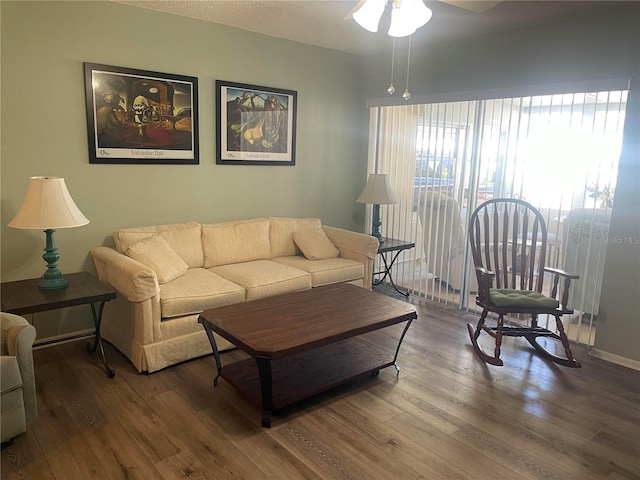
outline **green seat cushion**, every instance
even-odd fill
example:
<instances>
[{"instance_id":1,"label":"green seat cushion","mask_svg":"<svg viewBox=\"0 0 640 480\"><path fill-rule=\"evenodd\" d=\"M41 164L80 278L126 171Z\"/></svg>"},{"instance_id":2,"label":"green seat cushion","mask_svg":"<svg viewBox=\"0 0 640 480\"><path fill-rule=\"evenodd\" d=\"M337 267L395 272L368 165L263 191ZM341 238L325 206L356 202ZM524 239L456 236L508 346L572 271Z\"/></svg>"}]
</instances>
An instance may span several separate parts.
<instances>
[{"instance_id":1,"label":"green seat cushion","mask_svg":"<svg viewBox=\"0 0 640 480\"><path fill-rule=\"evenodd\" d=\"M511 289L500 289L490 288L490 298L492 303L497 306L502 307L540 308L558 308L559 301L534 291L526 291Z\"/></svg>"}]
</instances>

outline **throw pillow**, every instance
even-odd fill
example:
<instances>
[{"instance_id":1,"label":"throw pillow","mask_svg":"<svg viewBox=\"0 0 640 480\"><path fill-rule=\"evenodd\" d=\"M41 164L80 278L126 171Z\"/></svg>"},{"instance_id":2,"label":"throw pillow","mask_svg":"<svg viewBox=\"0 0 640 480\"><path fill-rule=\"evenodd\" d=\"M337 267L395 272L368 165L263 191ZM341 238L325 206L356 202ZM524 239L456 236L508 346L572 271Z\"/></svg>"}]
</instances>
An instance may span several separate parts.
<instances>
[{"instance_id":1,"label":"throw pillow","mask_svg":"<svg viewBox=\"0 0 640 480\"><path fill-rule=\"evenodd\" d=\"M154 235L138 242L130 246L126 249L125 254L150 268L155 272L158 279L158 283L163 284L181 276L188 271L188 266L184 260L172 249L164 238L158 235Z\"/></svg>"},{"instance_id":2,"label":"throw pillow","mask_svg":"<svg viewBox=\"0 0 640 480\"><path fill-rule=\"evenodd\" d=\"M293 233L293 239L296 245L302 252L305 257L310 260L315 260L328 259L338 257L339 251L329 239L321 228L312 228L297 231Z\"/></svg>"}]
</instances>

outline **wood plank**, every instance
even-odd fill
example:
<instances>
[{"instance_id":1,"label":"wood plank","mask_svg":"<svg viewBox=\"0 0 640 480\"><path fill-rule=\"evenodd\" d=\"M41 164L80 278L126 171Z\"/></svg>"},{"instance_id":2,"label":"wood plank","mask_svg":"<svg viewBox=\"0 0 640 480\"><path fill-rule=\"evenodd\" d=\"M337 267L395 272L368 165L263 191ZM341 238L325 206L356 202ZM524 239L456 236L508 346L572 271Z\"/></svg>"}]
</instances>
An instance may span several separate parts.
<instances>
[{"instance_id":1,"label":"wood plank","mask_svg":"<svg viewBox=\"0 0 640 480\"><path fill-rule=\"evenodd\" d=\"M503 467L513 469L521 475L534 479L554 479L575 480L595 478L583 471L568 472L558 467L555 455L547 458L538 456L519 445L503 439L497 434L492 434L482 429L477 428L471 425L467 425L453 435L456 440L481 453ZM553 449L547 452L552 453Z\"/></svg>"},{"instance_id":2,"label":"wood plank","mask_svg":"<svg viewBox=\"0 0 640 480\"><path fill-rule=\"evenodd\" d=\"M346 427L344 423L331 414L335 409L327 408L319 409L299 420L311 431L326 444L330 444L353 462L371 478L390 479L399 478L409 480L413 479L417 480L424 474L429 475L430 471L416 468L414 462L406 463L403 454L410 450L410 446L404 444L404 436L383 437L383 442L375 441L363 434L359 424L352 424ZM455 479L461 479L466 477L453 475L455 469L448 466L448 478ZM443 463L434 458L430 458L429 464ZM387 461L388 457L393 457L397 460L393 462Z\"/></svg>"},{"instance_id":3,"label":"wood plank","mask_svg":"<svg viewBox=\"0 0 640 480\"><path fill-rule=\"evenodd\" d=\"M308 416L288 422L278 429L270 431L269 436L301 460L311 469L324 479L347 480L372 478L360 467L358 458L352 459L349 455L345 455L335 444L335 439L331 436L318 437L313 430L307 426Z\"/></svg>"},{"instance_id":4,"label":"wood plank","mask_svg":"<svg viewBox=\"0 0 640 480\"><path fill-rule=\"evenodd\" d=\"M370 472L374 478L409 478L405 476L396 476L392 474L391 468L399 468L403 466L411 467L413 471L418 472L427 478L440 479L473 479L473 475L466 473L456 465L411 440L401 431L392 429L383 423L364 415L359 415L353 410L334 404L329 408L316 413L317 416L330 417L332 421L324 420L324 424L330 424L336 429L348 429L352 431L350 438L360 438L372 443L381 450L380 458L384 460L391 458L397 459L394 464L386 467L378 466L378 472L387 474L376 474L376 470ZM370 457L364 457L370 461ZM350 420L345 422L345 418Z\"/></svg>"},{"instance_id":5,"label":"wood plank","mask_svg":"<svg viewBox=\"0 0 640 480\"><path fill-rule=\"evenodd\" d=\"M178 453L155 464L155 467L163 479L168 480L172 480L180 478L187 478L191 480L216 480L216 478L189 450Z\"/></svg>"},{"instance_id":6,"label":"wood plank","mask_svg":"<svg viewBox=\"0 0 640 480\"><path fill-rule=\"evenodd\" d=\"M482 453L457 440L453 435L447 435L412 415L404 414L386 423L391 430L399 431L419 445L427 444L431 446L430 450L431 454L435 454L463 471L472 478L480 480L525 480L527 477L506 466L502 468L496 468L496 462Z\"/></svg>"},{"instance_id":7,"label":"wood plank","mask_svg":"<svg viewBox=\"0 0 640 480\"><path fill-rule=\"evenodd\" d=\"M264 478L264 474L254 462L250 452L243 452L229 442L221 428L214 421L203 425L205 417L192 410L176 391L171 391L159 395L150 400L150 405L156 412L166 427L166 433L169 433L189 448L190 452L217 478L223 479L230 478Z\"/></svg>"},{"instance_id":8,"label":"wood plank","mask_svg":"<svg viewBox=\"0 0 640 480\"><path fill-rule=\"evenodd\" d=\"M145 455L139 446L120 423L110 422L108 424L82 432L84 439L102 467L101 471L106 473L108 479L137 480L144 480L160 477L159 473ZM75 478L93 478L90 476L79 476ZM72 454L76 452L71 450Z\"/></svg>"},{"instance_id":9,"label":"wood plank","mask_svg":"<svg viewBox=\"0 0 640 480\"><path fill-rule=\"evenodd\" d=\"M120 478L127 478L124 476L112 477L110 478L104 466L94 454L90 446L82 434L71 434L53 448L47 450L46 455L48 463L55 478L83 479L88 478L99 480L114 480Z\"/></svg>"},{"instance_id":10,"label":"wood plank","mask_svg":"<svg viewBox=\"0 0 640 480\"><path fill-rule=\"evenodd\" d=\"M180 453L182 446L164 434L164 426L155 412L149 410L148 406L141 396L131 388L124 375L118 375L113 378L98 374L90 363L80 363L77 367L82 376L84 384L90 386L95 396L101 399L115 417L117 422L134 442L146 460L152 464L156 464L164 459L172 457Z\"/></svg>"},{"instance_id":11,"label":"wood plank","mask_svg":"<svg viewBox=\"0 0 640 480\"><path fill-rule=\"evenodd\" d=\"M1 477L5 480L23 479L56 480L53 472L44 452L38 443L32 430L28 430L20 437L20 441L11 442L2 446L2 456Z\"/></svg>"}]
</instances>

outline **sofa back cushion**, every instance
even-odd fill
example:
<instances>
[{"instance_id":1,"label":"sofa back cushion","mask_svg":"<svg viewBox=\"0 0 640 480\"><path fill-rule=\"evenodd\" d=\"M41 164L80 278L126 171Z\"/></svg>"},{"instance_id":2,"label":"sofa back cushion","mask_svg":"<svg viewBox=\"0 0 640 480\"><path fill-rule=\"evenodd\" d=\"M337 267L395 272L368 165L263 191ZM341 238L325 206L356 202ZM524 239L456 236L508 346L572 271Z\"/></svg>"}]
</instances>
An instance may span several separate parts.
<instances>
[{"instance_id":1,"label":"sofa back cushion","mask_svg":"<svg viewBox=\"0 0 640 480\"><path fill-rule=\"evenodd\" d=\"M204 264L205 268L264 259L268 259L270 251L269 244L269 220L264 218L250 220L227 222L202 225L202 242L204 254Z\"/></svg>"},{"instance_id":2,"label":"sofa back cushion","mask_svg":"<svg viewBox=\"0 0 640 480\"><path fill-rule=\"evenodd\" d=\"M286 256L300 255L301 251L297 248L293 238L293 233L297 231L316 228L321 228L321 219L313 218L302 219L298 218L269 218L270 226L269 236L270 238L270 258L276 258Z\"/></svg>"},{"instance_id":3,"label":"sofa back cushion","mask_svg":"<svg viewBox=\"0 0 640 480\"><path fill-rule=\"evenodd\" d=\"M201 225L196 222L187 222L187 223L152 226L122 229L114 232L113 235L117 251L124 254L129 247L138 242L146 238L157 235L162 237L176 254L185 261L189 268L195 268L202 267L204 263L204 255L202 245L202 234Z\"/></svg>"}]
</instances>

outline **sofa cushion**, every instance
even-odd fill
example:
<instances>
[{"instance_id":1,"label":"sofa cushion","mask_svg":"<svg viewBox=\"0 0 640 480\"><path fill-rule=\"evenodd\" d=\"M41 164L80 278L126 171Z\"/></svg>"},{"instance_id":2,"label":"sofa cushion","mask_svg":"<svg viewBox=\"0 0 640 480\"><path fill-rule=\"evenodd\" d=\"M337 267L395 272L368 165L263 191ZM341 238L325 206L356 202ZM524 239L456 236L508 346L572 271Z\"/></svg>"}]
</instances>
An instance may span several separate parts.
<instances>
[{"instance_id":1,"label":"sofa cushion","mask_svg":"<svg viewBox=\"0 0 640 480\"><path fill-rule=\"evenodd\" d=\"M295 231L293 237L294 242L308 260L320 260L338 257L339 251L328 238L321 228L313 228Z\"/></svg>"},{"instance_id":2,"label":"sofa cushion","mask_svg":"<svg viewBox=\"0 0 640 480\"><path fill-rule=\"evenodd\" d=\"M172 249L164 238L158 235L155 235L144 239L130 246L126 249L125 254L153 270L156 274L159 284L164 284L184 274L188 270L188 266L184 260Z\"/></svg>"},{"instance_id":3,"label":"sofa cushion","mask_svg":"<svg viewBox=\"0 0 640 480\"><path fill-rule=\"evenodd\" d=\"M191 314L199 313L206 309L238 303L245 301L245 289L241 286L233 283L205 269L190 269L182 276L160 286L160 293L161 315L162 319Z\"/></svg>"},{"instance_id":4,"label":"sofa cushion","mask_svg":"<svg viewBox=\"0 0 640 480\"><path fill-rule=\"evenodd\" d=\"M341 258L335 258L320 260L309 260L301 256L289 256L273 259L272 261L298 269L306 271L310 273L312 281L312 286L315 287L342 282L347 282L364 278L364 265L360 262L353 260Z\"/></svg>"},{"instance_id":5,"label":"sofa cushion","mask_svg":"<svg viewBox=\"0 0 640 480\"><path fill-rule=\"evenodd\" d=\"M204 255L204 262L205 268L209 268L222 265L240 263L269 258L269 219L254 219L252 220L228 222L202 225L202 240Z\"/></svg>"},{"instance_id":6,"label":"sofa cushion","mask_svg":"<svg viewBox=\"0 0 640 480\"><path fill-rule=\"evenodd\" d=\"M548 297L536 291L527 291L512 289L502 289L490 288L490 299L493 304L500 307L527 308L549 308L553 309L558 307L559 303L556 299Z\"/></svg>"},{"instance_id":7,"label":"sofa cushion","mask_svg":"<svg viewBox=\"0 0 640 480\"><path fill-rule=\"evenodd\" d=\"M321 227L321 220L314 218L301 219L297 218L269 218L270 226L269 237L270 235L270 258L275 258L285 256L299 255L301 252L296 246L293 239L293 233L299 230Z\"/></svg>"},{"instance_id":8,"label":"sofa cushion","mask_svg":"<svg viewBox=\"0 0 640 480\"><path fill-rule=\"evenodd\" d=\"M194 222L188 222L180 224L172 224L143 227L122 229L113 233L116 249L119 253L124 253L128 247L144 239L155 235L159 235L165 239L169 245L187 264L191 268L203 267L204 263L204 257L202 245L202 235L200 223Z\"/></svg>"},{"instance_id":9,"label":"sofa cushion","mask_svg":"<svg viewBox=\"0 0 640 480\"><path fill-rule=\"evenodd\" d=\"M209 270L220 276L243 286L246 290L246 301L287 293L311 289L311 275L307 272L278 263L267 260L254 261L215 267Z\"/></svg>"}]
</instances>

